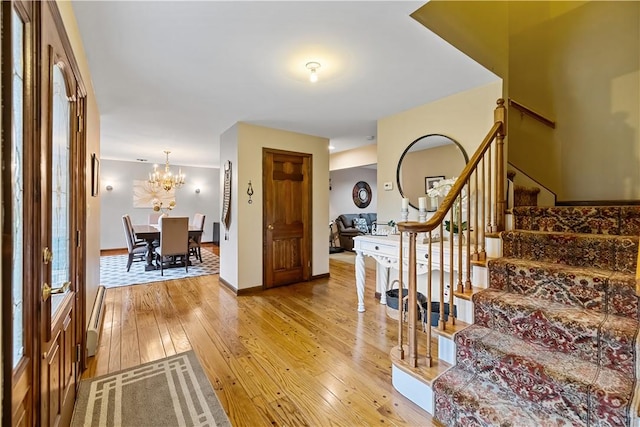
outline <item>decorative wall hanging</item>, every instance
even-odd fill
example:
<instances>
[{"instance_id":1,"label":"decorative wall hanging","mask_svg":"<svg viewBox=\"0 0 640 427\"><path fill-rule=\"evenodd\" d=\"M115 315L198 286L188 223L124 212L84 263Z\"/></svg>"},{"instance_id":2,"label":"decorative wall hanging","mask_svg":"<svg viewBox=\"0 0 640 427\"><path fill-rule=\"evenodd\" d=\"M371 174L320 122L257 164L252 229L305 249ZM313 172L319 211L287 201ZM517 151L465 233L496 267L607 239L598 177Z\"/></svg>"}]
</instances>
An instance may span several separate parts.
<instances>
[{"instance_id":1,"label":"decorative wall hanging","mask_svg":"<svg viewBox=\"0 0 640 427\"><path fill-rule=\"evenodd\" d=\"M360 181L355 184L353 188L352 193L353 200L356 206L360 208L366 208L370 204L372 196L372 192L369 184L363 181Z\"/></svg>"},{"instance_id":2,"label":"decorative wall hanging","mask_svg":"<svg viewBox=\"0 0 640 427\"><path fill-rule=\"evenodd\" d=\"M251 204L252 204L252 200L251 198L254 193L254 190L253 190L251 181L249 181L248 184L247 195L249 196L248 203Z\"/></svg>"},{"instance_id":3,"label":"decorative wall hanging","mask_svg":"<svg viewBox=\"0 0 640 427\"><path fill-rule=\"evenodd\" d=\"M96 154L92 152L91 159L91 196L96 198L99 194L99 160Z\"/></svg>"},{"instance_id":4,"label":"decorative wall hanging","mask_svg":"<svg viewBox=\"0 0 640 427\"><path fill-rule=\"evenodd\" d=\"M225 240L228 240L228 233L230 225L231 219L230 213L231 207L231 187L232 171L231 167L232 165L230 161L227 161L224 166L224 184L223 205L222 216L221 220L225 227Z\"/></svg>"},{"instance_id":5,"label":"decorative wall hanging","mask_svg":"<svg viewBox=\"0 0 640 427\"><path fill-rule=\"evenodd\" d=\"M175 188L167 191L161 188L156 188L147 181L145 180L133 180L133 208L154 208L154 200L156 200L164 206L169 206L170 202L175 201Z\"/></svg>"}]
</instances>

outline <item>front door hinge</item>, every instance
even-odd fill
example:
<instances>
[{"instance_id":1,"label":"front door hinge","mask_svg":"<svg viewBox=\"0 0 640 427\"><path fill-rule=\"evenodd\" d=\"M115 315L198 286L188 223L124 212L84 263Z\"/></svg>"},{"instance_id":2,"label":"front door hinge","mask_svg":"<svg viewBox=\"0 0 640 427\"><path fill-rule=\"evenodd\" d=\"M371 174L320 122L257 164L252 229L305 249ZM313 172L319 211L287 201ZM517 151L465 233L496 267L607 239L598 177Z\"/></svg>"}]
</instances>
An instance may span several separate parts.
<instances>
[{"instance_id":1,"label":"front door hinge","mask_svg":"<svg viewBox=\"0 0 640 427\"><path fill-rule=\"evenodd\" d=\"M76 344L76 347L75 358L74 362L79 362L81 359L82 351L81 346L80 344Z\"/></svg>"},{"instance_id":2,"label":"front door hinge","mask_svg":"<svg viewBox=\"0 0 640 427\"><path fill-rule=\"evenodd\" d=\"M76 230L76 247L80 247L81 246L80 242L80 238L81 234L80 230Z\"/></svg>"}]
</instances>

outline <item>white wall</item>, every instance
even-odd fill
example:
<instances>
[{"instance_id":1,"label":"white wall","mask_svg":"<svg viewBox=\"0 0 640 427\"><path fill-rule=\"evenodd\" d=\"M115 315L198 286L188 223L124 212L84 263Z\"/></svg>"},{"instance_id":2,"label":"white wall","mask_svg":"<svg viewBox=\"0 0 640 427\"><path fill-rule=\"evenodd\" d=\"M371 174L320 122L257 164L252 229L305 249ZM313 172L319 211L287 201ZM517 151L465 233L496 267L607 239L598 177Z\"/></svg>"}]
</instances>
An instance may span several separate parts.
<instances>
[{"instance_id":1,"label":"white wall","mask_svg":"<svg viewBox=\"0 0 640 427\"><path fill-rule=\"evenodd\" d=\"M238 290L262 286L263 276L263 227L262 148L270 148L312 154L312 267L311 274L315 276L329 273L328 245L329 203L329 166L328 139L242 123L238 123L221 136L221 163L231 159L234 163L232 193L232 223L229 235L229 241L221 241L221 265L220 278ZM250 180L254 189L253 204L248 204L247 185ZM219 172L222 180L223 170Z\"/></svg>"},{"instance_id":2,"label":"white wall","mask_svg":"<svg viewBox=\"0 0 640 427\"><path fill-rule=\"evenodd\" d=\"M148 224L148 214L153 212L151 208L133 208L133 180L145 180L154 165L141 162L131 162L103 159L100 162L100 196L102 204L100 224L100 235L101 249L125 248L126 244L122 223L122 215L129 214L134 224ZM191 218L197 212L206 214L205 227L203 242L209 242L213 240L213 222L220 222L219 197L219 169L182 166L170 164L171 170L176 172L179 167L186 176L186 184L176 191L176 207L171 211L170 216L187 216ZM113 186L113 190L108 191L104 188L109 184ZM195 193L195 188L200 188L200 194Z\"/></svg>"},{"instance_id":3,"label":"white wall","mask_svg":"<svg viewBox=\"0 0 640 427\"><path fill-rule=\"evenodd\" d=\"M238 125L237 123L221 135L220 141L220 145L219 194L220 194L218 211L222 213L222 205L224 197L224 165L227 161L231 161L231 175L232 179L231 188L231 196L230 221L228 231L222 221L220 227L220 270L219 277L230 285L238 288L238 257L239 250L238 227L238 170L239 166L238 161ZM257 196L257 194L254 186L254 195Z\"/></svg>"},{"instance_id":4,"label":"white wall","mask_svg":"<svg viewBox=\"0 0 640 427\"><path fill-rule=\"evenodd\" d=\"M334 221L340 214L359 213L377 213L377 169L362 167L357 168L341 169L330 172L331 186L329 204L329 218ZM372 199L370 204L365 208L360 208L354 203L352 192L354 185L359 181L364 181L370 185L372 192Z\"/></svg>"},{"instance_id":5,"label":"white wall","mask_svg":"<svg viewBox=\"0 0 640 427\"><path fill-rule=\"evenodd\" d=\"M397 164L402 153L407 146L420 136L436 133L450 137L460 143L467 153L471 157L493 124L493 114L496 104L496 100L502 96L502 84L500 80L488 85L453 95L395 115L380 119L378 123L378 222L385 222L391 219L400 222L401 196L395 185ZM393 182L394 187L392 191L383 191L383 182ZM417 209L410 208L409 220L417 220ZM424 183L424 175L415 177Z\"/></svg>"}]
</instances>

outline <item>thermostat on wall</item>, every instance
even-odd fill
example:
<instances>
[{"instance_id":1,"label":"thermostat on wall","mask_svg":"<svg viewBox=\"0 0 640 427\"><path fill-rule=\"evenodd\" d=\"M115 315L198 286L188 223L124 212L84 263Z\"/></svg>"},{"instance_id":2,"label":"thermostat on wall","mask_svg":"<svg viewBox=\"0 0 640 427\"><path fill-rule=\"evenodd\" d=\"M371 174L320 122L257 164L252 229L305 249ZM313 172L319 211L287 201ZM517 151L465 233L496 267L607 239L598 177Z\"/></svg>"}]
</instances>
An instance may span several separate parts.
<instances>
[{"instance_id":1,"label":"thermostat on wall","mask_svg":"<svg viewBox=\"0 0 640 427\"><path fill-rule=\"evenodd\" d=\"M385 182L384 185L384 190L388 191L393 189L393 183L391 182Z\"/></svg>"}]
</instances>

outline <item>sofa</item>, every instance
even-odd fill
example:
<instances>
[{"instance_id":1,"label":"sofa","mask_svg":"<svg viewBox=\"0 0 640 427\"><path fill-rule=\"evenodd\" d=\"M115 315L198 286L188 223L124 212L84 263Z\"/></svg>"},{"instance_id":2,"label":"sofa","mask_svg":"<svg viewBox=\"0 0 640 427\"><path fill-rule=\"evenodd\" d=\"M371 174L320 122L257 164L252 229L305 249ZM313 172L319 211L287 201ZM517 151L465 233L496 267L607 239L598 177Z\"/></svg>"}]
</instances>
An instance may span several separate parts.
<instances>
[{"instance_id":1,"label":"sofa","mask_svg":"<svg viewBox=\"0 0 640 427\"><path fill-rule=\"evenodd\" d=\"M377 213L361 213L359 214L343 214L338 217L335 222L336 223L340 246L346 250L353 251L353 237L366 234L371 233L372 226L377 220ZM366 222L366 230L358 228L354 225L354 219L364 219Z\"/></svg>"}]
</instances>

